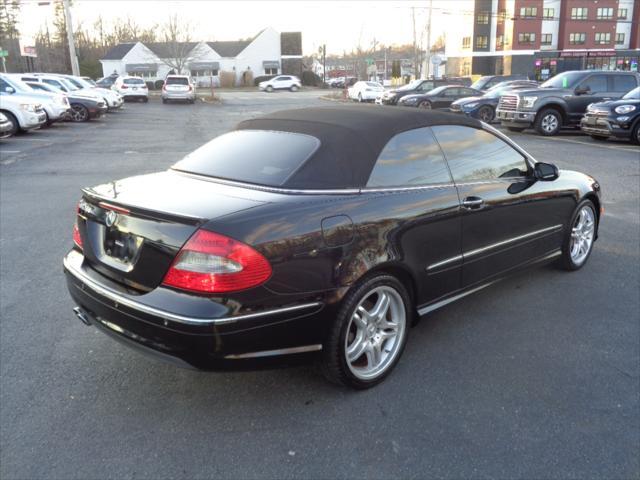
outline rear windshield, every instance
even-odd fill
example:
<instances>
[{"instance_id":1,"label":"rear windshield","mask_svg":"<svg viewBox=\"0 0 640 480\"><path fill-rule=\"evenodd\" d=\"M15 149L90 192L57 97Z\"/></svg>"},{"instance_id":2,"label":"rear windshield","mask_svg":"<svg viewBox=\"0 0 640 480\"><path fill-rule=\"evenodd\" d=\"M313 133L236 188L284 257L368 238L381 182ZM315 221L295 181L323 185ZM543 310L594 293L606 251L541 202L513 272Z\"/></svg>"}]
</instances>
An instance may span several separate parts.
<instances>
[{"instance_id":1,"label":"rear windshield","mask_svg":"<svg viewBox=\"0 0 640 480\"><path fill-rule=\"evenodd\" d=\"M136 78L130 78L128 79L124 79L123 82L124 84L131 85L144 84L144 82L142 79Z\"/></svg>"},{"instance_id":2,"label":"rear windshield","mask_svg":"<svg viewBox=\"0 0 640 480\"><path fill-rule=\"evenodd\" d=\"M188 79L184 77L170 77L166 79L166 84L169 85L189 85Z\"/></svg>"},{"instance_id":3,"label":"rear windshield","mask_svg":"<svg viewBox=\"0 0 640 480\"><path fill-rule=\"evenodd\" d=\"M320 147L320 141L313 136L295 133L263 130L239 130L219 136L188 155L171 168L178 170L218 178L242 182L277 187L286 186L287 181L309 158Z\"/></svg>"}]
</instances>

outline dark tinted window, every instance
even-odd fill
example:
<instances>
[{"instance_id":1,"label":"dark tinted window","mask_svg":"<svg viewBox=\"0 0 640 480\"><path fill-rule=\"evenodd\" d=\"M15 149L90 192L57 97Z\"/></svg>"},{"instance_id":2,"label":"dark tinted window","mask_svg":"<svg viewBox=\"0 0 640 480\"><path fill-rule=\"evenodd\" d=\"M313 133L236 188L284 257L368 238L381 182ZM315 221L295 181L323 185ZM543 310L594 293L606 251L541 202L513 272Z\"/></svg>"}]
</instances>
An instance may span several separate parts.
<instances>
[{"instance_id":1,"label":"dark tinted window","mask_svg":"<svg viewBox=\"0 0 640 480\"><path fill-rule=\"evenodd\" d=\"M168 85L185 85L185 86L189 85L189 82L187 78L181 77L171 77L167 78L165 83Z\"/></svg>"},{"instance_id":2,"label":"dark tinted window","mask_svg":"<svg viewBox=\"0 0 640 480\"><path fill-rule=\"evenodd\" d=\"M526 175L528 169L524 157L517 151L505 142L496 136L483 130L460 126L432 126L433 131L445 154L455 182L463 182L522 176Z\"/></svg>"},{"instance_id":3,"label":"dark tinted window","mask_svg":"<svg viewBox=\"0 0 640 480\"><path fill-rule=\"evenodd\" d=\"M367 187L383 187L412 186L429 184L448 183L452 181L441 151L429 128L421 128L401 133L393 137L386 145L378 158L370 176Z\"/></svg>"},{"instance_id":4,"label":"dark tinted window","mask_svg":"<svg viewBox=\"0 0 640 480\"><path fill-rule=\"evenodd\" d=\"M433 90L435 87L435 86L434 82L428 81L430 82L425 82L421 84L417 90L425 92Z\"/></svg>"},{"instance_id":5,"label":"dark tinted window","mask_svg":"<svg viewBox=\"0 0 640 480\"><path fill-rule=\"evenodd\" d=\"M612 79L613 81L613 92L625 93L637 87L637 85L635 77L631 75L613 75Z\"/></svg>"},{"instance_id":6,"label":"dark tinted window","mask_svg":"<svg viewBox=\"0 0 640 480\"><path fill-rule=\"evenodd\" d=\"M68 89L59 82L54 80L46 79L44 79L43 82L54 86L66 92Z\"/></svg>"},{"instance_id":7,"label":"dark tinted window","mask_svg":"<svg viewBox=\"0 0 640 480\"><path fill-rule=\"evenodd\" d=\"M608 91L607 80L607 76L603 75L592 75L580 83L579 87L587 87L590 89L590 93L599 93Z\"/></svg>"},{"instance_id":8,"label":"dark tinted window","mask_svg":"<svg viewBox=\"0 0 640 480\"><path fill-rule=\"evenodd\" d=\"M129 85L135 85L144 84L144 82L142 79L138 78L128 78L123 80L123 83Z\"/></svg>"},{"instance_id":9,"label":"dark tinted window","mask_svg":"<svg viewBox=\"0 0 640 480\"><path fill-rule=\"evenodd\" d=\"M208 176L250 183L272 186L286 186L286 181L319 147L320 141L312 136L294 133L257 130L241 130L228 133L218 137L199 148L174 165L175 169Z\"/></svg>"}]
</instances>

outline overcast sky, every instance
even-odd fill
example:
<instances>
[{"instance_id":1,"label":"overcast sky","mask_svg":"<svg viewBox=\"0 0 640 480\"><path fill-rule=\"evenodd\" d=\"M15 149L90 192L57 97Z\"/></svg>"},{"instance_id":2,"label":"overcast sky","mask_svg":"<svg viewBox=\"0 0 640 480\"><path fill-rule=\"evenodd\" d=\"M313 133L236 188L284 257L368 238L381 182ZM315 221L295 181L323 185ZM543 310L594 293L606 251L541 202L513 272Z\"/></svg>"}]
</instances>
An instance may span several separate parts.
<instances>
[{"instance_id":1,"label":"overcast sky","mask_svg":"<svg viewBox=\"0 0 640 480\"><path fill-rule=\"evenodd\" d=\"M426 30L429 0L415 1L388 0L384 1L266 1L144 0L74 0L72 10L74 24L81 22L87 27L91 27L100 14L106 22L129 16L142 27L165 22L168 16L175 12L192 25L192 39L197 40L234 40L253 36L263 28L270 26L279 31L302 31L304 54L316 52L319 46L326 42L328 52L338 54L356 47L359 43L364 48L370 48L374 39L380 44L404 44L412 42L413 36L412 7L415 7L417 35ZM470 15L473 5L472 0L433 0L432 41L443 32L457 28L460 24L460 15ZM47 20L51 26L53 15L53 6L37 6L38 0L23 0L21 32L27 36L33 36ZM423 40L426 47L426 32Z\"/></svg>"}]
</instances>

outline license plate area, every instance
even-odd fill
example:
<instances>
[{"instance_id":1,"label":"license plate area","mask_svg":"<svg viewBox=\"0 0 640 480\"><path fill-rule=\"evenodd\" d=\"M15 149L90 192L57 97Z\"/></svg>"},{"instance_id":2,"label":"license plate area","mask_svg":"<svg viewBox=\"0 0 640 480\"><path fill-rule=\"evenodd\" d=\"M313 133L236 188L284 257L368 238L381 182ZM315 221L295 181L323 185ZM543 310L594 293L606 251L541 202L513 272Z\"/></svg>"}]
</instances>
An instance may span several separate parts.
<instances>
[{"instance_id":1,"label":"license plate area","mask_svg":"<svg viewBox=\"0 0 640 480\"><path fill-rule=\"evenodd\" d=\"M116 260L126 263L131 263L132 261L137 255L140 246L142 242L141 238L135 235L128 233L119 231L118 229L106 227L105 231L104 242L103 246L105 254Z\"/></svg>"}]
</instances>

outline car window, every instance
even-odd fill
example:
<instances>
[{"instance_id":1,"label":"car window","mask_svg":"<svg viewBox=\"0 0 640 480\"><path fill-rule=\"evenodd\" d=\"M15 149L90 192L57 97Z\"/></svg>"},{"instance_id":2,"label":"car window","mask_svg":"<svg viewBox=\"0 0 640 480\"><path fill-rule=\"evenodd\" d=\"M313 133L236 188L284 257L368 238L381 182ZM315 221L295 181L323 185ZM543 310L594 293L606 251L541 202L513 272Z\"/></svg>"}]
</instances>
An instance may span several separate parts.
<instances>
[{"instance_id":1,"label":"car window","mask_svg":"<svg viewBox=\"0 0 640 480\"><path fill-rule=\"evenodd\" d=\"M468 88L460 88L459 91L460 91L459 93L460 95L469 96L474 96L478 93L477 92Z\"/></svg>"},{"instance_id":2,"label":"car window","mask_svg":"<svg viewBox=\"0 0 640 480\"><path fill-rule=\"evenodd\" d=\"M417 90L425 92L429 91L434 89L435 85L434 82L423 82Z\"/></svg>"},{"instance_id":3,"label":"car window","mask_svg":"<svg viewBox=\"0 0 640 480\"><path fill-rule=\"evenodd\" d=\"M239 130L219 136L196 150L174 165L174 169L218 178L276 187L284 185L289 177L299 169L320 146L320 141L313 136L295 133L260 130Z\"/></svg>"},{"instance_id":4,"label":"car window","mask_svg":"<svg viewBox=\"0 0 640 480\"><path fill-rule=\"evenodd\" d=\"M189 85L189 83L188 78L180 77L168 77L165 83L168 85Z\"/></svg>"},{"instance_id":5,"label":"car window","mask_svg":"<svg viewBox=\"0 0 640 480\"><path fill-rule=\"evenodd\" d=\"M451 125L431 127L445 155L453 176L454 181L459 182L478 181L525 176L529 170L524 156L500 138L484 130L464 126Z\"/></svg>"},{"instance_id":6,"label":"car window","mask_svg":"<svg viewBox=\"0 0 640 480\"><path fill-rule=\"evenodd\" d=\"M393 137L386 145L376 161L367 183L367 187L395 187L450 183L451 178L441 150L429 128L420 128L400 133Z\"/></svg>"},{"instance_id":7,"label":"car window","mask_svg":"<svg viewBox=\"0 0 640 480\"><path fill-rule=\"evenodd\" d=\"M625 99L636 99L636 100L640 99L640 87L637 87L625 94L622 98Z\"/></svg>"},{"instance_id":8,"label":"car window","mask_svg":"<svg viewBox=\"0 0 640 480\"><path fill-rule=\"evenodd\" d=\"M142 79L138 78L128 78L123 80L123 83L127 85L137 85L144 84L144 82Z\"/></svg>"},{"instance_id":9,"label":"car window","mask_svg":"<svg viewBox=\"0 0 640 480\"><path fill-rule=\"evenodd\" d=\"M450 97L459 96L460 89L458 88L447 88L444 92L444 96Z\"/></svg>"},{"instance_id":10,"label":"car window","mask_svg":"<svg viewBox=\"0 0 640 480\"><path fill-rule=\"evenodd\" d=\"M0 78L0 92L6 92L9 87L14 88L10 86L8 82L7 82L3 79Z\"/></svg>"},{"instance_id":11,"label":"car window","mask_svg":"<svg viewBox=\"0 0 640 480\"><path fill-rule=\"evenodd\" d=\"M635 76L629 75L612 75L613 85L611 90L614 92L624 93L634 89L637 85L636 81Z\"/></svg>"},{"instance_id":12,"label":"car window","mask_svg":"<svg viewBox=\"0 0 640 480\"><path fill-rule=\"evenodd\" d=\"M66 92L67 90L68 92L67 88L60 83L55 80L49 79L44 79L43 82L54 86Z\"/></svg>"},{"instance_id":13,"label":"car window","mask_svg":"<svg viewBox=\"0 0 640 480\"><path fill-rule=\"evenodd\" d=\"M579 88L589 88L591 94L606 92L608 91L607 80L607 76L603 75L591 75L579 84Z\"/></svg>"}]
</instances>

